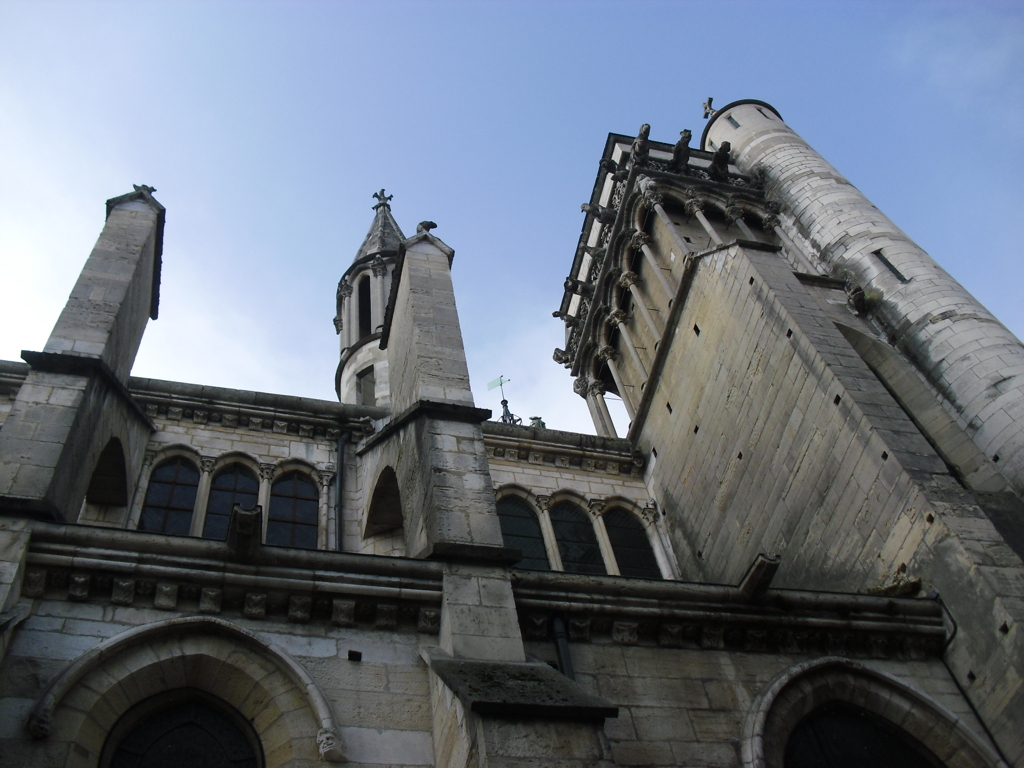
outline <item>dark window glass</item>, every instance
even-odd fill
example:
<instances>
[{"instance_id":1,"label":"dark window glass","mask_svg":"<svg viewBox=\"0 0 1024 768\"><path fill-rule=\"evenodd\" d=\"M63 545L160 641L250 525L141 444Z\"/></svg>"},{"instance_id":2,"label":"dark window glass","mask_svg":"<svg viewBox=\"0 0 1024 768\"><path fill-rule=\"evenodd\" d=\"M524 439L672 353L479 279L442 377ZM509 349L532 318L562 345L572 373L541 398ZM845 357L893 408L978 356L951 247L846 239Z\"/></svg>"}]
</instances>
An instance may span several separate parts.
<instances>
[{"instance_id":1,"label":"dark window glass","mask_svg":"<svg viewBox=\"0 0 1024 768\"><path fill-rule=\"evenodd\" d=\"M939 768L943 765L931 752L910 735L892 723L868 711L844 702L830 702L812 712L795 728L788 741L784 761L784 768Z\"/></svg>"},{"instance_id":2,"label":"dark window glass","mask_svg":"<svg viewBox=\"0 0 1024 768\"><path fill-rule=\"evenodd\" d=\"M621 508L615 508L604 514L603 519L621 575L640 578L661 579L662 577L644 526L634 515Z\"/></svg>"},{"instance_id":3,"label":"dark window glass","mask_svg":"<svg viewBox=\"0 0 1024 768\"><path fill-rule=\"evenodd\" d=\"M549 513L565 572L586 574L605 575L606 571L592 524L590 518L572 503L563 501L554 505Z\"/></svg>"},{"instance_id":4,"label":"dark window glass","mask_svg":"<svg viewBox=\"0 0 1024 768\"><path fill-rule=\"evenodd\" d=\"M204 523L203 538L226 541L229 516L235 504L239 504L245 509L251 509L257 504L258 484L255 474L240 464L233 464L217 473L212 482Z\"/></svg>"},{"instance_id":5,"label":"dark window glass","mask_svg":"<svg viewBox=\"0 0 1024 768\"><path fill-rule=\"evenodd\" d=\"M358 310L360 338L370 335L373 331L372 327L371 304L371 286L369 276L365 275L359 280L358 287Z\"/></svg>"},{"instance_id":6,"label":"dark window glass","mask_svg":"<svg viewBox=\"0 0 1024 768\"><path fill-rule=\"evenodd\" d=\"M317 546L319 494L316 485L306 476L299 472L291 472L278 479L272 486L267 530L266 543L272 545L313 549Z\"/></svg>"},{"instance_id":7,"label":"dark window glass","mask_svg":"<svg viewBox=\"0 0 1024 768\"><path fill-rule=\"evenodd\" d=\"M162 708L144 719L132 728L117 747L110 762L111 768L180 768L185 765L194 768L257 768L260 763L251 738L247 738L238 725L214 707L201 700L192 700Z\"/></svg>"},{"instance_id":8,"label":"dark window glass","mask_svg":"<svg viewBox=\"0 0 1024 768\"><path fill-rule=\"evenodd\" d=\"M199 473L195 465L184 457L175 457L162 463L152 471L138 527L139 530L185 536L189 534L198 485Z\"/></svg>"},{"instance_id":9,"label":"dark window glass","mask_svg":"<svg viewBox=\"0 0 1024 768\"><path fill-rule=\"evenodd\" d=\"M497 502L497 510L499 517L504 545L510 548L520 549L524 556L514 567L533 570L549 570L550 568L538 519L533 511L525 501L515 496L506 496Z\"/></svg>"}]
</instances>

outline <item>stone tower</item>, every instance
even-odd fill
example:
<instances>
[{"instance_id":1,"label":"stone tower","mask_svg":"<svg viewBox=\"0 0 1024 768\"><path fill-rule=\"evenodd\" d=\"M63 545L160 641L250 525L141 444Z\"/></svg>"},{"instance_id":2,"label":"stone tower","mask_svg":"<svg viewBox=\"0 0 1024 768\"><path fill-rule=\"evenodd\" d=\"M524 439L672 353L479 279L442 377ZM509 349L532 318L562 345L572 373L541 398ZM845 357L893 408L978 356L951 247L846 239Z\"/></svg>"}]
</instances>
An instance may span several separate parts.
<instances>
[{"instance_id":1,"label":"stone tower","mask_svg":"<svg viewBox=\"0 0 1024 768\"><path fill-rule=\"evenodd\" d=\"M373 195L379 201L373 207L375 215L369 230L351 265L342 276L337 289L337 313L333 321L340 340L340 359L335 378L335 388L341 403L387 406L390 400L387 357L379 347L394 267L397 259L399 246L405 237L391 213L390 204L391 197L383 189Z\"/></svg>"}]
</instances>

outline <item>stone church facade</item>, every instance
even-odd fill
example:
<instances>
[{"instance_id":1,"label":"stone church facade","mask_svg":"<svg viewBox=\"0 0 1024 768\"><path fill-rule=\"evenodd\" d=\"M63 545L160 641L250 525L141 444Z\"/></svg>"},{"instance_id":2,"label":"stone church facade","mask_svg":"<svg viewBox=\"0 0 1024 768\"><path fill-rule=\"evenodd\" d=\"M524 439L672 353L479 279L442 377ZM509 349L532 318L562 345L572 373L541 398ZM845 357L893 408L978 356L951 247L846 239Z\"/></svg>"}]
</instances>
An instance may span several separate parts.
<instances>
[{"instance_id":1,"label":"stone church facade","mask_svg":"<svg viewBox=\"0 0 1024 768\"><path fill-rule=\"evenodd\" d=\"M1012 334L790 129L771 105L747 99L710 113L699 148L651 142L645 125L637 137L609 135L559 309L567 341L555 354L593 414L596 436L497 421L473 402L451 277L454 252L425 221L407 238L381 189L368 235L339 284L334 321L340 344L336 402L131 377L146 322L158 316L164 211L148 186L107 202L107 222L45 347L0 365L0 766L294 766L335 763L375 766L812 766L839 765L1024 766L1024 505L1024 347ZM604 398L621 397L631 420L627 435L617 435Z\"/></svg>"}]
</instances>

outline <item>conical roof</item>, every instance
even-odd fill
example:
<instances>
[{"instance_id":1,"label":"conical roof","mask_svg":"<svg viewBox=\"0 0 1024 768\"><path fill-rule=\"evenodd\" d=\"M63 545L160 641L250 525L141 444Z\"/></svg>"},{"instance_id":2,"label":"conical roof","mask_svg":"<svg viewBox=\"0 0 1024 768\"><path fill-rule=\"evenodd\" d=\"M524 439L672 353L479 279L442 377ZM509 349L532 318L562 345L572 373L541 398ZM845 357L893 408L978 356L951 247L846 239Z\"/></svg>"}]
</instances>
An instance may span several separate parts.
<instances>
[{"instance_id":1,"label":"conical roof","mask_svg":"<svg viewBox=\"0 0 1024 768\"><path fill-rule=\"evenodd\" d=\"M397 252L400 243L406 239L400 228L392 215L389 202L392 196L385 196L383 188L372 196L379 200L374 207L375 216L367 235L357 253L354 261L358 262L381 252Z\"/></svg>"}]
</instances>

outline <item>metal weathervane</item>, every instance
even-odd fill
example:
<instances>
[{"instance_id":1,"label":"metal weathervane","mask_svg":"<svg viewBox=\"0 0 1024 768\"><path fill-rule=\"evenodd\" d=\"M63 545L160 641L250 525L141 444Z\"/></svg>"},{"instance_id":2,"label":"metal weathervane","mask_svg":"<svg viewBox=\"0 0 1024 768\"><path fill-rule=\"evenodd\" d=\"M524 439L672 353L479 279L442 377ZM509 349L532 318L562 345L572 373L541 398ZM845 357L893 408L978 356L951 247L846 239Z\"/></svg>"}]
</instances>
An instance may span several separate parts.
<instances>
[{"instance_id":1,"label":"metal weathervane","mask_svg":"<svg viewBox=\"0 0 1024 768\"><path fill-rule=\"evenodd\" d=\"M503 410L501 418L502 422L508 424L514 424L518 425L522 424L522 419L511 412L508 406L508 402L504 395L503 388L503 383L508 383L511 381L502 375L496 379L488 383L487 388L489 390L496 388L500 388L502 398L501 403Z\"/></svg>"}]
</instances>

